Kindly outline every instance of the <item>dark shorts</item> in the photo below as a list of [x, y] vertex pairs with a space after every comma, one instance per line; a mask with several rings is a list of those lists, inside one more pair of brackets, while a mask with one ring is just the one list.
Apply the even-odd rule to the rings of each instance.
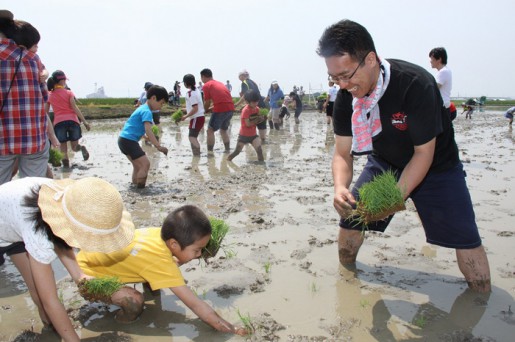
[[159, 125], [160, 123], [160, 112], [152, 112], [153, 119], [153, 123], [156, 125]]
[[248, 144], [246, 143], [251, 143], [258, 137], [257, 135], [253, 136], [245, 136], [239, 135], [237, 141], [241, 143]]
[[8, 256], [9, 256], [26, 252], [24, 242], [16, 242], [4, 247], [0, 247], [0, 265], [3, 265], [5, 261], [4, 254]]
[[224, 130], [228, 130], [233, 115], [233, 111], [227, 111], [229, 112], [212, 113], [208, 125], [208, 127], [214, 129], [212, 130], [216, 132], [220, 129]]
[[302, 107], [298, 107], [295, 109], [295, 113], [294, 117], [296, 118], [300, 117], [300, 115], [303, 109]]
[[205, 121], [205, 116], [201, 116], [201, 117], [192, 118], [190, 121], [189, 126], [189, 137], [198, 137], [199, 133], [202, 129], [204, 127]]
[[118, 145], [121, 152], [126, 155], [130, 157], [133, 161], [145, 155], [145, 153], [142, 149], [139, 143], [139, 142], [131, 140], [121, 137], [119, 137], [118, 141]]
[[267, 120], [263, 120], [262, 122], [256, 125], [256, 126], [258, 130], [262, 130], [267, 129]]
[[80, 126], [77, 122], [69, 120], [71, 121], [66, 121], [60, 122], [54, 126], [54, 130], [57, 138], [58, 138], [59, 142], [63, 143], [69, 141], [78, 141], [81, 137], [81, 130]]
[[[475, 248], [481, 245], [481, 240], [475, 220], [475, 216], [469, 191], [466, 184], [463, 164], [459, 163], [452, 169], [440, 172], [429, 173], [418, 187], [414, 190], [410, 196], [414, 203], [424, 228], [427, 242], [433, 244], [448, 248], [463, 249]], [[358, 188], [363, 184], [371, 180], [376, 175], [390, 169], [400, 175], [401, 171], [392, 167], [380, 158], [370, 155], [363, 171], [356, 182], [352, 190], [354, 197], [359, 200]], [[393, 217], [393, 214], [388, 219], [371, 223], [365, 227], [357, 224], [350, 219], [340, 219], [340, 227], [348, 229], [359, 230], [365, 229], [384, 232]]]
[[331, 116], [331, 118], [333, 114], [334, 102], [329, 101], [327, 106], [326, 109], [326, 116]]

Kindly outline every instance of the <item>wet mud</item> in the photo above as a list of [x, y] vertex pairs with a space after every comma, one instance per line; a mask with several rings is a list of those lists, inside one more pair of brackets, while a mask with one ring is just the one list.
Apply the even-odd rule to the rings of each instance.
[[[112, 182], [120, 191], [137, 227], [159, 226], [170, 211], [183, 204], [197, 204], [209, 215], [226, 220], [231, 228], [215, 258], [205, 261], [194, 261], [180, 267], [189, 286], [227, 320], [242, 325], [240, 315], [249, 318], [254, 333], [246, 338], [216, 332], [198, 318], [168, 290], [148, 292], [140, 284], [135, 287], [145, 295], [145, 310], [136, 322], [125, 324], [115, 321], [117, 306], [84, 301], [59, 264], [54, 265], [60, 295], [81, 337], [87, 341], [434, 341], [511, 341], [515, 325], [515, 261], [513, 251], [515, 228], [513, 176], [515, 172], [515, 134], [509, 130], [501, 112], [488, 111], [477, 114], [472, 121], [459, 116], [455, 123], [456, 134], [475, 208], [477, 220], [490, 263], [493, 291], [490, 295], [482, 295], [469, 291], [456, 263], [454, 251], [427, 244], [413, 204], [408, 200], [406, 210], [398, 213], [384, 234], [367, 232], [355, 269], [345, 269], [338, 264], [338, 216], [332, 205], [333, 190], [330, 164], [334, 141], [332, 128], [325, 123], [325, 116], [315, 112], [303, 112], [299, 126], [287, 119], [283, 131], [271, 131], [267, 143], [263, 147], [265, 162], [260, 164], [253, 148], [249, 146], [230, 163], [217, 133], [214, 156], [207, 156], [205, 149], [205, 133], [200, 135], [202, 153], [201, 157], [192, 157], [185, 124], [176, 125], [168, 118], [162, 118], [162, 143], [170, 149], [166, 157], [150, 146], [143, 146], [152, 162], [146, 189], [137, 189], [130, 184], [132, 166], [118, 150], [116, 139], [124, 119], [93, 121], [91, 131], [84, 134], [83, 142], [90, 152], [90, 159], [84, 162], [79, 154], [72, 155], [70, 169], [53, 168], [55, 178], [97, 176]], [[8, 260], [0, 269], [0, 341], [59, 341], [58, 337], [49, 328], [44, 328], [16, 269]], [[234, 117], [231, 132], [231, 146], [235, 146], [240, 120]], [[355, 161], [357, 173], [366, 160], [358, 157]]]

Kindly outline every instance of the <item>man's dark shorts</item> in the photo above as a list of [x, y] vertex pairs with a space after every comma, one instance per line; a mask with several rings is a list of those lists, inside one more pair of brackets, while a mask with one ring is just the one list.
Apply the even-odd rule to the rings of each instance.
[[133, 161], [145, 155], [145, 153], [142, 149], [139, 143], [139, 142], [123, 138], [124, 137], [119, 137], [118, 141], [118, 145], [121, 152], [126, 155], [130, 157]]
[[66, 121], [60, 122], [54, 126], [54, 129], [57, 139], [62, 143], [70, 141], [78, 141], [82, 137], [80, 125], [77, 122], [69, 120], [70, 121]]
[[26, 252], [24, 242], [16, 242], [4, 247], [0, 247], [0, 266], [4, 264], [5, 260], [4, 255], [5, 253], [8, 257], [9, 256]]
[[237, 141], [241, 143], [248, 144], [246, 143], [251, 143], [258, 137], [257, 135], [251, 136], [245, 136], [239, 135]]
[[229, 111], [227, 112], [221, 112], [217, 113], [213, 112], [211, 116], [208, 124], [208, 128], [212, 128], [215, 132], [219, 130], [220, 129], [224, 130], [228, 130], [233, 115], [233, 111]]
[[329, 101], [327, 106], [326, 109], [326, 116], [330, 116], [331, 117], [333, 116], [334, 102]]
[[[461, 162], [451, 169], [440, 172], [429, 173], [418, 187], [411, 193], [410, 197], [414, 203], [426, 234], [426, 242], [448, 248], [463, 249], [469, 249], [481, 246], [481, 240], [475, 220], [475, 216], [469, 191], [466, 184], [463, 166]], [[364, 168], [353, 188], [352, 193], [356, 200], [359, 200], [358, 188], [373, 179], [374, 176], [391, 169], [399, 176], [402, 170], [394, 168], [379, 157], [370, 155]], [[394, 215], [384, 220], [371, 223], [365, 227], [353, 222], [352, 218], [340, 221], [340, 227], [355, 230], [370, 230], [384, 232]]]

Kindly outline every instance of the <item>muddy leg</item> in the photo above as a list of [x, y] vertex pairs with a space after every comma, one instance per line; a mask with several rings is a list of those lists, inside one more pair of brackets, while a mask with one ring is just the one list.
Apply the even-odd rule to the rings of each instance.
[[114, 305], [120, 306], [120, 310], [115, 314], [115, 320], [121, 323], [129, 323], [137, 319], [143, 310], [144, 299], [142, 294], [133, 288], [126, 286], [116, 292], [111, 296], [111, 300]]
[[354, 264], [356, 260], [359, 249], [362, 245], [364, 238], [361, 232], [362, 231], [345, 229], [340, 228], [339, 232], [338, 245], [338, 250], [340, 263], [345, 267]]
[[228, 156], [227, 161], [231, 161], [235, 157], [241, 152], [243, 148], [243, 144], [242, 144], [238, 142], [236, 147], [234, 151]]
[[480, 246], [472, 249], [456, 249], [456, 253], [458, 265], [465, 278], [470, 289], [479, 292], [491, 292], [491, 280], [488, 260], [483, 246]]

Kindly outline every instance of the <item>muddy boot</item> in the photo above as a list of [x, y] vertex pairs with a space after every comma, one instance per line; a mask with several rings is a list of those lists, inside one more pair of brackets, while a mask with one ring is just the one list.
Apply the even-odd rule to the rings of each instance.
[[268, 122], [270, 129], [274, 129], [274, 125], [272, 120], [268, 120]]
[[278, 130], [280, 130], [280, 124], [279, 123], [275, 123], [273, 124], [275, 129]]

